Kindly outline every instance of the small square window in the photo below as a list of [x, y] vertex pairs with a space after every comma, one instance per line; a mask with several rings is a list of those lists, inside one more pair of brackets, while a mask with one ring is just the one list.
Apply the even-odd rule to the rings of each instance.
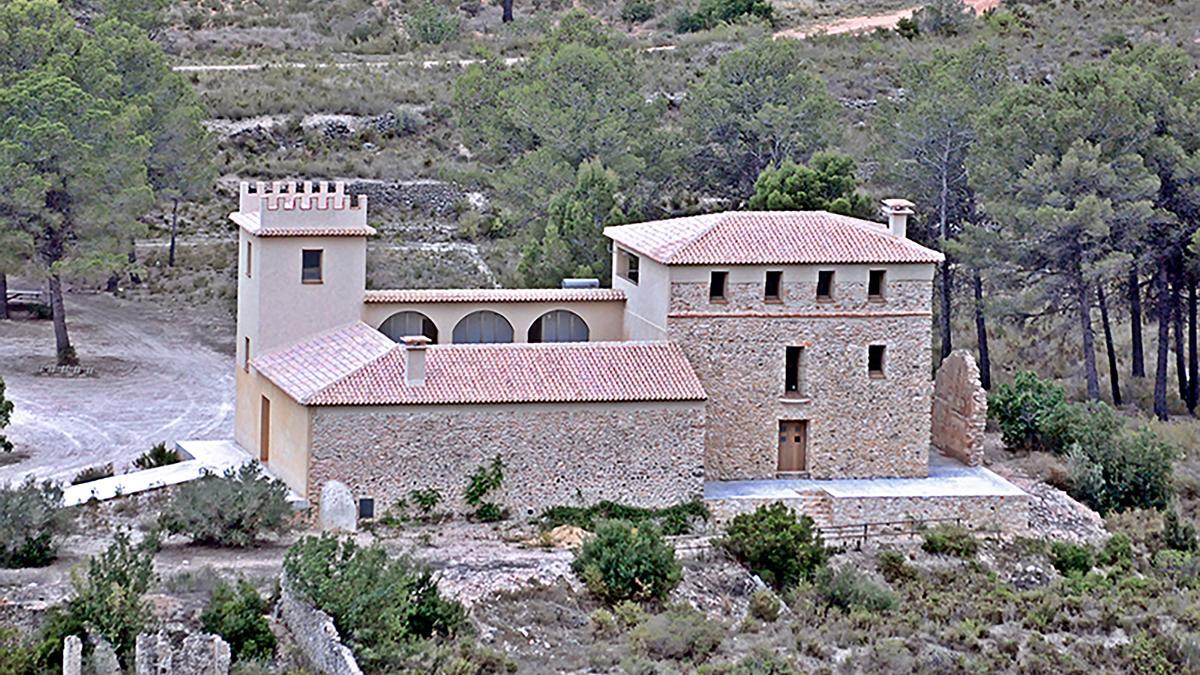
[[638, 256], [622, 249], [618, 249], [618, 275], [636, 286], [639, 280], [639, 272], [640, 262]]
[[817, 290], [817, 300], [832, 300], [833, 296], [834, 280], [834, 272], [828, 270], [818, 271]]
[[302, 251], [302, 283], [323, 283], [323, 250], [309, 250], [307, 249]]
[[369, 497], [363, 497], [358, 500], [358, 504], [359, 518], [364, 519], [373, 519], [375, 516], [375, 502], [373, 498]]
[[764, 291], [764, 299], [769, 302], [778, 302], [781, 298], [782, 271], [766, 271]]
[[886, 271], [882, 270], [870, 270], [869, 275], [868, 294], [868, 298], [874, 300], [881, 300], [884, 298], [886, 285]]
[[870, 377], [879, 378], [884, 377], [885, 373], [884, 371], [886, 363], [886, 347], [883, 345], [870, 345], [868, 348], [868, 369]]
[[726, 289], [728, 276], [728, 272], [722, 271], [712, 271], [710, 277], [710, 301], [715, 302], [724, 302], [726, 298]]

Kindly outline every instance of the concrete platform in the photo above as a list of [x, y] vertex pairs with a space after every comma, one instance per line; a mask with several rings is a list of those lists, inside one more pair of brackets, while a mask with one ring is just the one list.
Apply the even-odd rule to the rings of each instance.
[[[191, 481], [199, 478], [207, 472], [222, 474], [231, 469], [236, 469], [257, 459], [231, 440], [216, 441], [178, 441], [175, 446], [183, 460], [175, 464], [127, 473], [64, 488], [64, 503], [68, 506], [82, 504], [94, 499], [101, 501]], [[307, 505], [298, 495], [289, 491], [289, 500], [299, 507]]]

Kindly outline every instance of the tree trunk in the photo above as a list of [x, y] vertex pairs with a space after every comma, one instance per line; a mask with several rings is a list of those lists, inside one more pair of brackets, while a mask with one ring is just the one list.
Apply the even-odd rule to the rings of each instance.
[[65, 315], [65, 308], [62, 289], [61, 280], [58, 274], [51, 274], [49, 281], [50, 298], [55, 336], [57, 362], [59, 366], [78, 365], [78, 360], [69, 338]]
[[1189, 385], [1186, 400], [1189, 413], [1194, 415], [1200, 395], [1200, 366], [1197, 361], [1198, 352], [1197, 335], [1197, 294], [1196, 281], [1194, 277], [1188, 279], [1188, 381]]
[[983, 289], [981, 276], [978, 271], [974, 269], [972, 278], [975, 304], [975, 319], [979, 357], [979, 366], [981, 385], [986, 390], [990, 390], [990, 355], [988, 345], [986, 322], [983, 305]]
[[1183, 308], [1181, 300], [1180, 282], [1178, 276], [1171, 285], [1171, 291], [1170, 295], [1174, 341], [1175, 361], [1179, 399], [1186, 402], [1188, 390], [1186, 355], [1184, 348]]
[[173, 202], [169, 249], [168, 258], [168, 267], [174, 267], [176, 256], [177, 216], [179, 201], [176, 197]]
[[1170, 303], [1168, 284], [1167, 260], [1159, 262], [1156, 283], [1158, 295], [1157, 306], [1158, 336], [1156, 374], [1154, 392], [1154, 413], [1159, 420], [1166, 421], [1169, 416], [1167, 404], [1167, 385], [1169, 352], [1168, 347], [1169, 337]]
[[940, 303], [941, 307], [940, 328], [941, 347], [940, 349], [941, 359], [948, 357], [953, 348], [951, 330], [952, 294], [953, 280], [950, 259], [946, 258], [941, 265], [941, 294]]
[[1098, 284], [1097, 289], [1098, 299], [1102, 321], [1109, 370], [1111, 394], [1114, 407], [1122, 405], [1122, 399], [1120, 390], [1118, 365], [1114, 347], [1114, 343], [1106, 298], [1102, 284]]
[[7, 274], [0, 272], [0, 320], [5, 320], [9, 318], [7, 307]]
[[1130, 321], [1132, 361], [1131, 373], [1133, 377], [1145, 377], [1145, 370], [1143, 346], [1141, 303], [1137, 267], [1132, 264], [1128, 276], [1128, 289], [1130, 308]]
[[1088, 282], [1080, 280], [1078, 287], [1078, 307], [1082, 337], [1087, 389], [1087, 395], [1090, 400], [1100, 400], [1099, 386], [1094, 347], [1094, 333], [1090, 318], [1090, 296]]
[[502, 22], [507, 23], [513, 21], [513, 0], [502, 0], [502, 6], [503, 10], [502, 17]]

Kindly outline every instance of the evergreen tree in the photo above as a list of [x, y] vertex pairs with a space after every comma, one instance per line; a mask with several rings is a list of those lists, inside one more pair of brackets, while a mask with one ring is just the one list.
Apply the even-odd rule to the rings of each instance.
[[858, 191], [855, 162], [848, 156], [820, 152], [813, 155], [807, 166], [788, 160], [778, 167], [769, 167], [761, 173], [755, 183], [755, 192], [747, 204], [749, 209], [762, 210], [822, 210], [862, 218], [870, 218], [877, 212], [870, 198]]

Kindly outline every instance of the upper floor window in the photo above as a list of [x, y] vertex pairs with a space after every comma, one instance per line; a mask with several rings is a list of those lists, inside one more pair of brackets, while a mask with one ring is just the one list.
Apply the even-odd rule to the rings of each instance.
[[776, 302], [781, 301], [782, 271], [767, 271], [765, 276], [764, 295], [764, 300], [768, 302]]
[[243, 368], [245, 372], [249, 372], [251, 359], [250, 354], [250, 350], [251, 342], [249, 336], [243, 338], [244, 341]]
[[252, 277], [252, 242], [248, 241], [247, 240], [245, 250], [245, 274], [247, 278]]
[[710, 275], [710, 281], [709, 296], [710, 302], [724, 302], [726, 298], [726, 294], [728, 277], [728, 272], [724, 271], [713, 271]]
[[885, 295], [886, 283], [886, 271], [882, 270], [869, 270], [868, 298], [872, 300], [883, 300]]
[[323, 250], [317, 249], [306, 249], [302, 251], [302, 283], [323, 283]]
[[871, 378], [882, 378], [885, 376], [886, 356], [886, 347], [883, 345], [870, 345], [868, 348], [868, 372]]
[[622, 278], [636, 285], [639, 280], [639, 257], [622, 249], [618, 249], [617, 263], [618, 267], [617, 274]]
[[805, 351], [803, 347], [795, 346], [787, 346], [785, 357], [785, 396], [798, 397], [806, 397], [805, 366]]
[[817, 289], [816, 294], [818, 300], [832, 300], [834, 291], [834, 271], [828, 270], [818, 271]]

